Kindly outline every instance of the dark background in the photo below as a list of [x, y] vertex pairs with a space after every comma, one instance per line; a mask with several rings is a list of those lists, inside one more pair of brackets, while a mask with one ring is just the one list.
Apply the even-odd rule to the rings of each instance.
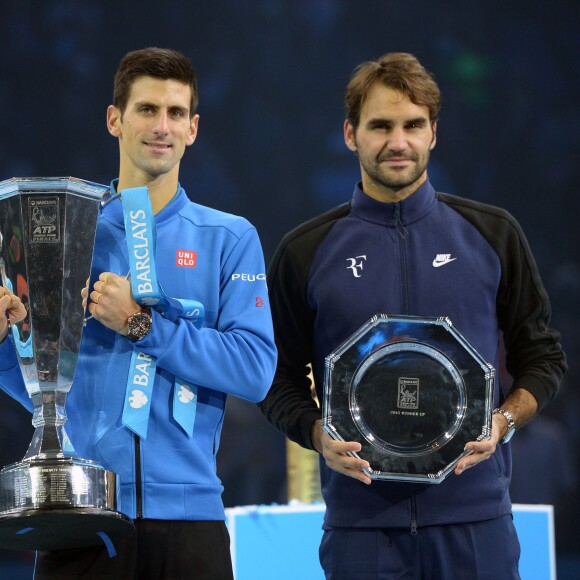
[[[129, 50], [155, 45], [179, 49], [191, 57], [199, 78], [201, 120], [198, 139], [182, 161], [180, 182], [194, 201], [248, 217], [258, 228], [268, 261], [282, 235], [300, 222], [348, 199], [359, 174], [357, 161], [342, 143], [343, 90], [355, 65], [390, 51], [411, 51], [435, 74], [444, 95], [437, 143], [428, 172], [436, 189], [506, 207], [520, 221], [530, 242], [553, 305], [553, 325], [561, 331], [570, 366], [559, 396], [538, 419], [514, 437], [515, 473], [512, 494], [514, 502], [555, 504], [559, 579], [579, 578], [580, 544], [574, 523], [579, 519], [580, 408], [578, 346], [580, 273], [575, 172], [580, 160], [580, 43], [578, 2], [561, 0], [532, 4], [523, 1], [337, 0], [229, 0], [210, 2], [109, 2], [93, 0], [28, 1], [3, 4], [0, 26], [0, 177], [69, 175], [107, 184], [118, 170], [118, 145], [105, 128], [105, 111], [111, 100], [113, 74], [121, 57]], [[230, 398], [219, 461], [226, 506], [286, 502], [284, 442], [253, 405]], [[5, 395], [0, 393], [0, 466], [22, 458], [31, 439], [30, 417]], [[0, 552], [0, 577], [17, 578], [14, 561], [29, 564], [31, 555]]]

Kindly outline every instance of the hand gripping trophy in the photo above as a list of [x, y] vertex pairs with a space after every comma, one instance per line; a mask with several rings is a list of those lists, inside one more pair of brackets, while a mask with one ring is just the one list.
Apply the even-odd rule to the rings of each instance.
[[92, 251], [100, 206], [111, 196], [107, 187], [73, 178], [15, 178], [0, 182], [0, 271], [3, 285], [19, 296], [27, 308], [27, 318], [11, 326], [19, 364], [34, 410], [32, 423], [36, 430], [24, 459], [0, 470], [0, 546], [5, 549], [30, 550], [52, 550], [106, 543], [129, 534], [133, 529], [131, 519], [116, 511], [118, 479], [115, 474], [93, 461], [78, 458], [66, 434], [66, 397], [71, 388], [79, 354], [85, 316], [81, 293], [90, 275]]

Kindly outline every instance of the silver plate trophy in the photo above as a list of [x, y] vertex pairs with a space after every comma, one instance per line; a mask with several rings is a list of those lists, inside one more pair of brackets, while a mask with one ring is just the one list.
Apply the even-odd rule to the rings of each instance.
[[116, 495], [119, 483], [115, 474], [93, 461], [78, 458], [70, 446], [64, 427], [66, 420], [65, 402], [72, 385], [78, 358], [85, 315], [80, 294], [89, 277], [99, 208], [110, 195], [108, 187], [73, 178], [15, 178], [0, 182], [0, 268], [3, 285], [10, 288], [26, 305], [28, 313], [24, 321], [12, 326], [12, 332], [23, 377], [34, 407], [32, 423], [36, 430], [24, 459], [0, 470], [0, 548], [22, 550], [52, 550], [108, 543], [131, 533], [134, 527], [130, 519], [116, 510]]
[[467, 442], [489, 438], [495, 371], [477, 352], [447, 318], [425, 318], [377, 314], [326, 358], [323, 410], [323, 428], [333, 439], [361, 442], [361, 452], [352, 454], [368, 461], [372, 469], [365, 472], [371, 479], [440, 483], [466, 453], [463, 448]]

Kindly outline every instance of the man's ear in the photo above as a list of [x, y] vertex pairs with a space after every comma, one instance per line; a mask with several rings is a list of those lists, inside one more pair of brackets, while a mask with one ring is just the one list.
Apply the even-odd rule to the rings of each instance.
[[186, 141], [186, 145], [189, 146], [195, 142], [197, 135], [199, 123], [199, 114], [195, 114], [191, 119], [190, 123], [190, 127], [189, 134]]
[[437, 139], [436, 140], [437, 121], [433, 121], [432, 126], [433, 133], [432, 140], [430, 144], [429, 150], [432, 151], [435, 147]]
[[357, 153], [356, 137], [355, 133], [356, 133], [355, 129], [350, 121], [347, 118], [344, 123], [344, 128], [343, 126], [344, 134], [344, 138], [346, 146], [353, 152]]
[[106, 118], [107, 116], [107, 128], [111, 135], [117, 137], [121, 137], [121, 130], [120, 126], [121, 120], [122, 115], [119, 109], [113, 105], [110, 105], [107, 109]]

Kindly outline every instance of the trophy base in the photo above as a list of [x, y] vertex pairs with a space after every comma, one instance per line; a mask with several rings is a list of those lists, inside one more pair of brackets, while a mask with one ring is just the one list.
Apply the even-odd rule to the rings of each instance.
[[126, 537], [133, 532], [134, 526], [130, 519], [120, 513], [88, 508], [69, 508], [65, 509], [26, 510], [8, 515], [0, 515], [0, 547], [7, 550], [38, 550], [43, 551], [81, 548], [103, 544], [107, 546], [109, 541], [113, 542]]
[[91, 461], [68, 457], [45, 459], [37, 457], [4, 467], [0, 472], [0, 545], [1, 549], [26, 550], [54, 550], [76, 548], [109, 543], [129, 535], [134, 529], [133, 523], [127, 516], [116, 511], [116, 474]]

